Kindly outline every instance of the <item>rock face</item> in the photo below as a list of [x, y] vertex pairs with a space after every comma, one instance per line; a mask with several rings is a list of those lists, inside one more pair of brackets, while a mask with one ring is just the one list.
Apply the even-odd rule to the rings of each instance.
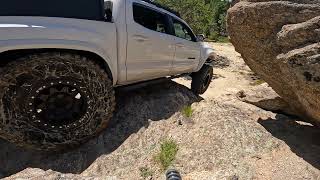
[[228, 12], [228, 17], [227, 22], [229, 34], [236, 49], [243, 57], [248, 66], [265, 80], [291, 107], [291, 108], [306, 120], [310, 120], [320, 125], [320, 0], [292, 0], [284, 1], [250, 0], [248, 1], [241, 1], [231, 8]]
[[[73, 179], [82, 180], [89, 180], [87, 179], [94, 180], [101, 180], [104, 178], [99, 177], [91, 176], [90, 177], [77, 175], [71, 174], [64, 174], [50, 170], [46, 171], [37, 168], [31, 169], [33, 168], [27, 168], [19, 173], [8, 178], [5, 179], [12, 180], [17, 180], [15, 179], [25, 180], [29, 179], [36, 180], [44, 180], [42, 179], [51, 180], [55, 180], [59, 179], [68, 180], [75, 180]], [[112, 180], [112, 177], [106, 177], [103, 179], [109, 180], [108, 179]]]

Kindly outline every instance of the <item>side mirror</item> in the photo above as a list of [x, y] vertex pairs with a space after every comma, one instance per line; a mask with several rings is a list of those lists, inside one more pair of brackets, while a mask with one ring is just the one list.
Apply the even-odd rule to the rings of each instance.
[[105, 1], [104, 4], [105, 15], [106, 21], [111, 22], [113, 19], [112, 15], [113, 13], [113, 2], [111, 1]]
[[203, 42], [205, 39], [205, 35], [203, 34], [198, 34], [197, 37], [198, 41], [199, 41]]

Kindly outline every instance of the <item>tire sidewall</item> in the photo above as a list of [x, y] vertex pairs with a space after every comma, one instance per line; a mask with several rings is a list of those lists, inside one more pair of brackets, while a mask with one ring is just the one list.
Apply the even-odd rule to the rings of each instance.
[[[208, 88], [209, 88], [211, 80], [212, 80], [213, 74], [213, 68], [211, 66], [205, 65], [204, 65], [199, 72], [194, 73], [192, 76], [192, 81], [191, 88], [195, 94], [201, 94], [205, 93]], [[204, 84], [208, 75], [210, 76], [209, 79], [209, 83], [204, 86]]]
[[[85, 58], [78, 56], [74, 56], [67, 54], [58, 54], [52, 53], [50, 54], [40, 54], [19, 59], [5, 67], [0, 73], [0, 80], [2, 87], [0, 106], [2, 107], [0, 125], [1, 131], [0, 136], [19, 145], [35, 149], [48, 150], [56, 150], [77, 145], [87, 140], [91, 137], [96, 135], [106, 127], [107, 123], [111, 117], [114, 109], [114, 93], [111, 82], [107, 75], [97, 66]], [[69, 78], [71, 81], [83, 84], [88, 91], [87, 95], [89, 106], [87, 113], [83, 117], [87, 122], [80, 126], [66, 130], [52, 129], [51, 130], [39, 128], [32, 120], [28, 113], [28, 94], [36, 88], [39, 83], [54, 79]], [[31, 75], [32, 79], [28, 79], [23, 82], [19, 79], [23, 74]]]

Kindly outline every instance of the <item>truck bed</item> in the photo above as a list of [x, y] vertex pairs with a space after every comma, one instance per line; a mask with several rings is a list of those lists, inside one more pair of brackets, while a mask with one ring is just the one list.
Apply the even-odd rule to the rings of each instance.
[[104, 1], [102, 0], [52, 0], [48, 1], [44, 0], [27, 0], [29, 1], [23, 0], [24, 1], [18, 0], [4, 0], [4, 2], [1, 2], [0, 11], [0, 16], [36, 16], [55, 17], [59, 17], [74, 18], [92, 20], [104, 20]]

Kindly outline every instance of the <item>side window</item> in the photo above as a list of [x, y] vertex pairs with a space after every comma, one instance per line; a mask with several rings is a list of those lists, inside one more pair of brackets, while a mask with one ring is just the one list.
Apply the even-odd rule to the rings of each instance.
[[165, 33], [169, 34], [169, 27], [167, 21], [166, 15], [156, 11], [150, 8], [145, 7], [141, 5], [135, 4], [133, 4], [133, 13], [134, 21], [139, 24], [151, 30], [163, 33]]
[[175, 19], [173, 19], [173, 23], [175, 34], [175, 36], [191, 41], [196, 41], [196, 39], [193, 34], [191, 30], [183, 23]]

